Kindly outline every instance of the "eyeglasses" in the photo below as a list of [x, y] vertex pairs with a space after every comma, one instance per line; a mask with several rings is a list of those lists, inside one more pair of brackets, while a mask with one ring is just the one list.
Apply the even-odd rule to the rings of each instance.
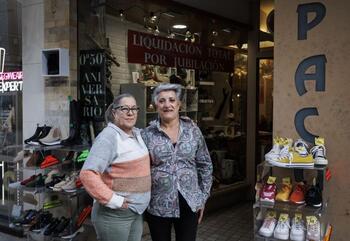
[[131, 111], [132, 114], [134, 114], [138, 113], [140, 109], [139, 107], [134, 107], [122, 106], [118, 106], [113, 109], [118, 109], [125, 114], [127, 114]]

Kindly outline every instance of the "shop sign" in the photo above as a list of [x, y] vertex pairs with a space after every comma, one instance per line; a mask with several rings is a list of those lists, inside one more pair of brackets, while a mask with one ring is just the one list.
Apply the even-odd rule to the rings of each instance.
[[140, 32], [128, 30], [128, 63], [137, 63], [173, 67], [223, 72], [232, 72], [234, 64], [234, 51], [225, 49], [194, 44], [189, 42], [162, 37]]
[[23, 80], [23, 73], [22, 71], [8, 72], [4, 72], [4, 68], [6, 51], [4, 48], [0, 48], [0, 91], [1, 93], [8, 92], [22, 91], [22, 87], [23, 83], [22, 78]]
[[104, 121], [105, 103], [105, 54], [103, 50], [84, 50], [80, 52], [79, 60], [80, 66], [80, 75], [79, 84], [80, 98], [82, 101], [82, 113], [85, 120]]
[[0, 73], [0, 92], [4, 93], [5, 92], [11, 92], [18, 91], [22, 91], [22, 87], [23, 83], [22, 78], [23, 80], [23, 72], [21, 71], [17, 71], [19, 72], [6, 72]]
[[[303, 96], [307, 91], [305, 87], [305, 80], [315, 80], [315, 88], [316, 92], [324, 92], [326, 89], [326, 80], [325, 76], [326, 70], [326, 64], [327, 60], [325, 54], [320, 54], [308, 57], [301, 61], [296, 70], [295, 75], [295, 84], [296, 90], [299, 96]], [[311, 3], [299, 4], [297, 9], [298, 17], [298, 27], [297, 31], [298, 41], [307, 41], [307, 33], [312, 29], [322, 22], [326, 14], [326, 8], [321, 2], [315, 2]], [[300, 137], [308, 142], [313, 143], [315, 138], [317, 135], [310, 133], [305, 127], [305, 120], [307, 117], [319, 115], [317, 108], [312, 106], [300, 109], [295, 115], [295, 127]], [[314, 67], [315, 71], [309, 74], [308, 70]], [[312, 14], [315, 17], [310, 21], [308, 17]]]

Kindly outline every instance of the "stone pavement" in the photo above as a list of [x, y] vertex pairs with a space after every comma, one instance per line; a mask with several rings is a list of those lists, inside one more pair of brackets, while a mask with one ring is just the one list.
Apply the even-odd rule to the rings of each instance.
[[[253, 220], [252, 205], [249, 201], [245, 203], [237, 204], [227, 209], [221, 210], [211, 214], [204, 217], [203, 223], [199, 226], [198, 231], [197, 241], [253, 241]], [[9, 235], [0, 232], [0, 241], [23, 241], [28, 240], [25, 238], [19, 238]], [[141, 241], [151, 241], [150, 234], [146, 234]], [[79, 240], [92, 240], [90, 234], [88, 239], [85, 235], [85, 238], [80, 236]], [[175, 240], [174, 236], [172, 240]]]
[[[221, 210], [204, 217], [203, 223], [199, 226], [198, 230], [197, 241], [253, 241], [253, 221], [252, 204], [249, 202], [244, 203], [238, 204], [227, 209]], [[150, 235], [145, 235], [142, 241], [151, 241]], [[174, 234], [172, 240], [175, 240]]]

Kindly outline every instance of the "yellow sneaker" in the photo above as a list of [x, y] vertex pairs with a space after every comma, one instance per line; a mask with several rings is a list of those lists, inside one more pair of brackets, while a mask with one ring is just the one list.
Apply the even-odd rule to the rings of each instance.
[[287, 178], [283, 178], [282, 184], [282, 188], [280, 190], [277, 194], [276, 197], [276, 201], [280, 201], [287, 202], [289, 201], [289, 197], [292, 190], [292, 187], [291, 182], [289, 177], [285, 177]]
[[297, 167], [314, 166], [314, 160], [312, 155], [310, 154], [309, 154], [305, 156], [301, 156], [298, 152], [292, 151], [291, 155], [292, 157], [290, 161], [289, 166]]
[[299, 139], [294, 142], [293, 149], [291, 153], [291, 158], [289, 166], [298, 166], [302, 167], [309, 166], [313, 166], [314, 164], [313, 156], [309, 153], [307, 144], [304, 140], [300, 139]]

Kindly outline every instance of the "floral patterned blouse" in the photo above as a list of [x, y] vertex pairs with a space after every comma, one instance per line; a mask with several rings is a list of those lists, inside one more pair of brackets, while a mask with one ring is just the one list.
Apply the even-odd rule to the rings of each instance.
[[160, 127], [160, 119], [151, 122], [150, 126], [144, 129], [141, 134], [149, 151], [151, 158], [151, 175], [152, 179], [151, 200], [148, 209], [149, 213], [156, 216], [167, 217], [180, 217], [179, 200], [178, 192], [180, 192], [193, 212], [196, 212], [204, 206], [210, 194], [210, 190], [212, 183], [212, 174], [213, 168], [211, 159], [203, 136], [199, 128], [192, 120], [187, 117], [180, 117], [180, 129], [178, 139], [175, 146], [164, 131]]

